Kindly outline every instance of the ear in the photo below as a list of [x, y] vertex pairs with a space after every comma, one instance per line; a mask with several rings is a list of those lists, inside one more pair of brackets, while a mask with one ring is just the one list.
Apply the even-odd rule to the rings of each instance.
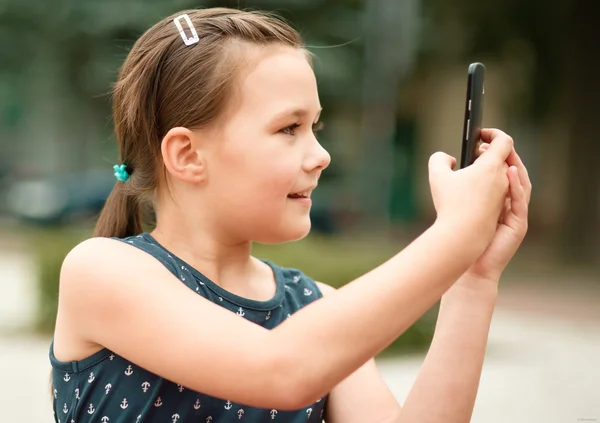
[[171, 128], [164, 137], [161, 144], [161, 150], [163, 161], [168, 172], [175, 178], [182, 181], [195, 183], [204, 181], [207, 177], [206, 168], [206, 163], [201, 143], [200, 135], [184, 127]]

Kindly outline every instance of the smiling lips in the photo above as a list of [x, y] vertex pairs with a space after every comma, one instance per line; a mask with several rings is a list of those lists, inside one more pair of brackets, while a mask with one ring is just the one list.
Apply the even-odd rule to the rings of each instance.
[[305, 191], [297, 193], [289, 194], [288, 197], [289, 198], [295, 199], [300, 198], [310, 198], [310, 195], [312, 190], [307, 190], [309, 191]]

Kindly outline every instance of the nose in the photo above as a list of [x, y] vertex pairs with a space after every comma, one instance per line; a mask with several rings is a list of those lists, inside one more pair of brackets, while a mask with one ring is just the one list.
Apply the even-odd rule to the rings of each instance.
[[328, 167], [331, 161], [331, 157], [327, 150], [318, 142], [315, 137], [310, 153], [305, 161], [305, 165], [304, 167], [306, 172], [311, 172], [316, 170], [321, 171]]

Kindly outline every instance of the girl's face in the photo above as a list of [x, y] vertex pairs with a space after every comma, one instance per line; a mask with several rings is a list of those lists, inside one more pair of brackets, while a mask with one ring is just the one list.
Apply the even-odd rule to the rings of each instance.
[[212, 209], [213, 220], [229, 233], [244, 239], [265, 243], [285, 242], [305, 237], [310, 229], [311, 192], [316, 188], [321, 172], [330, 164], [330, 156], [319, 143], [315, 135], [321, 110], [315, 75], [303, 51], [287, 47], [262, 49], [258, 60], [241, 75], [233, 110], [218, 131], [218, 137], [212, 145], [207, 163], [207, 180], [205, 194]]

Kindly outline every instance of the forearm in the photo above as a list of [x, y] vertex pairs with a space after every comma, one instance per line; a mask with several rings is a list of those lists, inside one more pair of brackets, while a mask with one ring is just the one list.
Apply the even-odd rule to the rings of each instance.
[[479, 252], [479, 247], [471, 245], [467, 249], [464, 237], [457, 237], [453, 229], [434, 225], [410, 245], [390, 260], [329, 296], [300, 311], [273, 331], [279, 345], [288, 345], [286, 352], [294, 363], [294, 379], [298, 378], [309, 396], [325, 394], [352, 372], [389, 345], [440, 299], [442, 295], [468, 267]]
[[442, 297], [434, 338], [421, 370], [405, 402], [400, 419], [400, 423], [425, 423], [430, 422], [465, 423], [470, 421], [479, 384], [490, 326], [497, 294], [493, 287], [488, 286], [484, 289], [472, 289], [479, 281], [471, 279], [459, 281]]

